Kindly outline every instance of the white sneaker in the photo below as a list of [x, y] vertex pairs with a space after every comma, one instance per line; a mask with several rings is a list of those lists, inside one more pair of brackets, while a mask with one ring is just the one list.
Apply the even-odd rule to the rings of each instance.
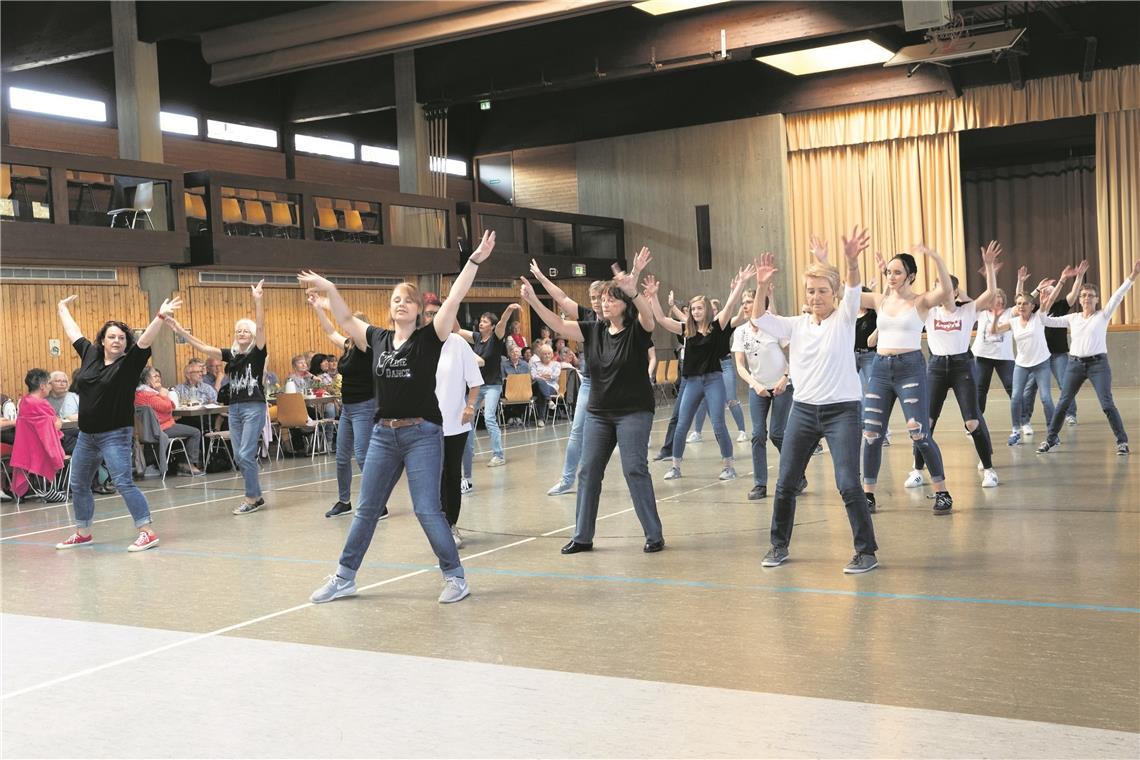
[[460, 486], [460, 490], [463, 495], [472, 491], [474, 487], [472, 481], [466, 478], [461, 478]]
[[695, 431], [693, 431], [688, 434], [686, 441], [688, 443], [693, 443], [702, 442], [703, 438], [702, 433]]
[[1066, 416], [1066, 425], [1073, 426], [1077, 425], [1077, 419], [1075, 415], [1070, 414]]
[[904, 482], [904, 486], [907, 488], [915, 488], [923, 486], [924, 480], [921, 471], [917, 470], [912, 470]]
[[1022, 426], [1022, 433], [1024, 437], [1034, 437], [1034, 431], [1031, 424], [1028, 423]]
[[0, 488], [0, 501], [10, 501], [14, 498]]
[[327, 577], [324, 585], [312, 593], [310, 597], [310, 601], [317, 604], [331, 601], [338, 598], [355, 594], [357, 590], [354, 580], [345, 580], [334, 574]]
[[977, 468], [980, 472], [981, 471], [984, 469], [983, 464], [979, 461], [977, 464]]
[[670, 480], [677, 479], [682, 477], [680, 467], [674, 466], [664, 475], [664, 480]]
[[539, 419], [536, 424], [538, 428], [544, 428], [545, 424], [544, 420]]
[[464, 544], [464, 540], [456, 524], [451, 527], [451, 532], [456, 548], [458, 549], [462, 548]]
[[733, 466], [729, 465], [724, 467], [718, 477], [719, 480], [724, 481], [736, 479], [737, 474]]
[[493, 456], [488, 462], [487, 467], [496, 467], [501, 466], [505, 464], [505, 459], [500, 456]]
[[452, 576], [445, 579], [443, 589], [438, 600], [440, 604], [448, 604], [457, 602], [469, 596], [470, 592], [468, 584], [463, 577]]
[[984, 471], [982, 482], [982, 488], [992, 488], [999, 485], [999, 479], [995, 470], [991, 468]]
[[745, 430], [740, 430], [737, 435], [736, 440], [738, 442], [745, 442], [750, 440], [749, 436]]

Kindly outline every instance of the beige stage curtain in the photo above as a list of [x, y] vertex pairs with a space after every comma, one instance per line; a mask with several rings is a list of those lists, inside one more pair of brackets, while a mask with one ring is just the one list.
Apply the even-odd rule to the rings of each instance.
[[[792, 302], [784, 310], [791, 314], [802, 297], [802, 275], [811, 261], [806, 244], [813, 233], [826, 238], [833, 263], [841, 266], [841, 236], [849, 235], [855, 223], [866, 225], [872, 233], [871, 248], [863, 260], [863, 282], [882, 278], [875, 265], [873, 251], [881, 251], [887, 260], [898, 252], [908, 252], [920, 241], [942, 253], [951, 272], [962, 277], [965, 270], [958, 134], [952, 133], [913, 138], [795, 152], [788, 155], [788, 175], [793, 256], [779, 266], [791, 269]], [[936, 276], [935, 268], [926, 266], [923, 257], [917, 257], [920, 271], [915, 286], [921, 290], [931, 287]]]
[[1119, 69], [1095, 71], [1091, 82], [1081, 82], [1076, 74], [1027, 81], [1021, 91], [1004, 84], [965, 90], [961, 98], [939, 95], [900, 98], [853, 106], [786, 115], [788, 151], [858, 144], [1102, 113], [1140, 109], [1140, 65], [1130, 65]]
[[[1096, 124], [1096, 161], [1097, 221], [1100, 258], [1099, 283], [1102, 304], [1123, 281], [1140, 255], [1140, 109], [1098, 114]], [[1134, 288], [1114, 315], [1113, 324], [1137, 324], [1140, 320]]]

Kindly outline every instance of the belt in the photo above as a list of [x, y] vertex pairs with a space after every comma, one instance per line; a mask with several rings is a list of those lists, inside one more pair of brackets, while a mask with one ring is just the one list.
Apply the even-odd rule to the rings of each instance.
[[384, 418], [377, 420], [378, 424], [391, 429], [395, 429], [407, 427], [419, 424], [425, 421], [423, 417], [414, 417], [410, 418]]
[[876, 351], [876, 349], [866, 348], [865, 349], [861, 348], [856, 348], [855, 351], [856, 354], [861, 354], [872, 353]]
[[1081, 357], [1070, 355], [1070, 358], [1082, 362], [1087, 363], [1103, 359], [1107, 359], [1107, 354], [1101, 353], [1102, 354], [1093, 355], [1085, 357]]

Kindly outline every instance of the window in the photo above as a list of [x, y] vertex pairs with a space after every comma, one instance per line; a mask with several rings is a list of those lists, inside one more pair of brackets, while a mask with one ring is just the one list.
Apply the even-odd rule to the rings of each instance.
[[12, 109], [66, 117], [98, 122], [107, 122], [106, 104], [100, 101], [26, 89], [17, 87], [9, 87], [9, 104]]
[[199, 125], [197, 117], [169, 112], [160, 111], [160, 127], [163, 132], [193, 136], [199, 136]]
[[240, 124], [219, 121], [210, 119], [207, 123], [207, 137], [212, 139], [250, 144], [273, 148], [278, 147], [278, 136], [276, 130]]
[[349, 159], [356, 159], [355, 144], [351, 142], [298, 134], [295, 137], [295, 146], [298, 151]]
[[444, 160], [439, 157], [432, 157], [431, 162], [431, 167], [433, 171], [440, 171], [440, 166], [442, 161], [444, 171], [448, 174], [457, 176], [466, 177], [467, 173], [467, 163], [456, 159], [448, 158]]
[[361, 145], [361, 161], [371, 162], [395, 166], [399, 166], [399, 155], [396, 149], [365, 145]]

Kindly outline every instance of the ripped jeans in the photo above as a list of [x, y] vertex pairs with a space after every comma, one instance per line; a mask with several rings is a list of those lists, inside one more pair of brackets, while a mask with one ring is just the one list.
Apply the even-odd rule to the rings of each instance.
[[929, 399], [925, 358], [920, 349], [897, 355], [878, 354], [875, 359], [863, 403], [864, 420], [863, 481], [865, 485], [875, 485], [882, 461], [883, 434], [886, 428], [890, 412], [898, 397], [914, 447], [920, 452], [929, 469], [931, 481], [936, 487], [946, 479], [940, 450], [929, 431]]

